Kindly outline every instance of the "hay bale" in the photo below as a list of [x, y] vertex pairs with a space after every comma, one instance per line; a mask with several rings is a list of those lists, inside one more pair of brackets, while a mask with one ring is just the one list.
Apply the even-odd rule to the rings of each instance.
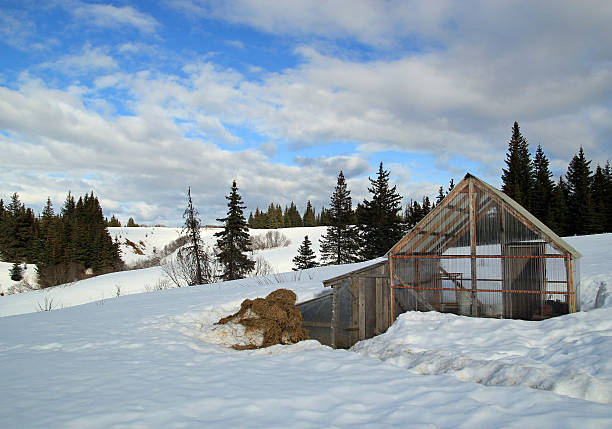
[[266, 347], [276, 344], [292, 344], [304, 340], [309, 339], [308, 332], [301, 327], [302, 321], [301, 314], [295, 304], [297, 297], [293, 291], [285, 289], [279, 289], [270, 293], [266, 298], [246, 299], [241, 303], [240, 309], [237, 313], [220, 319], [216, 324], [240, 324], [246, 327], [246, 332], [251, 334], [256, 331], [261, 333], [262, 342], [258, 344], [238, 345], [232, 346], [237, 349], [253, 349]]

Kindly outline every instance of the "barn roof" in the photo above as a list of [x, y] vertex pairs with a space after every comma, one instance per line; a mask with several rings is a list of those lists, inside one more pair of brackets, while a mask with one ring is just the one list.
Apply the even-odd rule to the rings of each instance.
[[[447, 196], [406, 235], [393, 246], [386, 255], [393, 254], [421, 254], [440, 253], [457, 243], [458, 237], [469, 234], [469, 206], [470, 202], [468, 189], [472, 188], [476, 194], [474, 202], [474, 208], [476, 217], [482, 224], [486, 218], [491, 219], [495, 213], [503, 213], [512, 217], [514, 222], [522, 229], [518, 235], [525, 241], [533, 241], [542, 240], [561, 253], [570, 255], [576, 258], [581, 257], [580, 253], [510, 197], [487, 183], [468, 173], [463, 180], [450, 191]], [[506, 226], [497, 225], [502, 231]]]

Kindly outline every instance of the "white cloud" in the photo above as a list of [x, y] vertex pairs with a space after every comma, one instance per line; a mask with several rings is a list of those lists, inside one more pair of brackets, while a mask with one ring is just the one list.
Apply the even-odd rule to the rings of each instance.
[[83, 24], [92, 25], [100, 27], [117, 29], [127, 25], [128, 26], [134, 27], [143, 33], [155, 33], [159, 23], [151, 16], [137, 10], [130, 6], [117, 7], [109, 4], [93, 4], [81, 3], [73, 12], [76, 19]]
[[106, 71], [116, 69], [118, 66], [116, 62], [106, 51], [106, 49], [99, 47], [92, 47], [90, 43], [86, 43], [79, 55], [65, 55], [54, 61], [43, 63], [38, 67], [56, 70], [69, 75], [77, 75], [99, 70]]
[[399, 0], [384, 1], [370, 0], [333, 0], [327, 1], [287, 0], [280, 4], [273, 0], [236, 0], [232, 1], [214, 0], [176, 0], [169, 3], [188, 14], [216, 18], [234, 23], [247, 24], [259, 30], [282, 35], [286, 34], [295, 36], [310, 35], [327, 38], [341, 38], [354, 39], [363, 43], [375, 46], [393, 46], [399, 37], [405, 37], [416, 33], [437, 30], [443, 22], [449, 1], [424, 2]]
[[323, 170], [326, 174], [331, 176], [338, 175], [339, 171], [343, 171], [343, 175], [347, 178], [349, 178], [362, 175], [368, 172], [369, 168], [367, 160], [358, 156], [346, 156], [320, 157], [312, 158], [301, 156], [294, 157], [294, 162], [303, 167], [310, 166]]
[[[224, 199], [232, 179], [237, 179], [249, 208], [294, 200], [301, 207], [309, 198], [316, 207], [327, 204], [339, 169], [346, 173], [355, 201], [362, 199], [380, 152], [393, 151], [428, 154], [433, 160], [431, 168], [445, 171], [458, 181], [463, 175], [464, 162], [457, 162], [458, 156], [466, 159], [489, 179], [499, 177], [512, 122], [517, 119], [533, 150], [541, 142], [553, 165], [562, 170], [581, 144], [595, 163], [605, 161], [611, 152], [612, 46], [612, 12], [608, 3], [545, 2], [383, 2], [373, 1], [329, 2], [289, 1], [280, 8], [266, 1], [190, 2], [185, 0], [173, 3], [194, 15], [246, 24], [277, 35], [297, 36], [299, 61], [295, 66], [271, 73], [246, 64], [247, 75], [215, 63], [216, 57], [202, 51], [193, 55], [190, 64], [178, 63], [179, 72], [163, 71], [152, 56], [132, 73], [121, 69], [107, 48], [86, 44], [80, 54], [52, 59], [42, 67], [94, 78], [94, 87], [75, 85], [60, 90], [24, 72], [22, 83], [0, 88], [0, 146], [0, 195], [22, 190], [39, 202], [47, 197], [35, 187], [42, 182], [52, 197], [71, 189], [77, 194], [92, 187], [110, 201], [134, 203], [111, 206], [146, 223], [174, 223], [182, 211], [184, 190], [191, 184], [207, 224], [225, 212]], [[74, 14], [83, 22], [107, 28], [134, 27], [148, 35], [160, 28], [158, 21], [129, 7], [82, 3]], [[424, 165], [392, 164], [392, 176], [405, 196], [420, 199], [424, 193], [435, 194], [439, 185], [414, 173]], [[307, 151], [314, 146], [334, 145], [338, 142], [352, 143], [358, 151], [338, 156], [318, 156], [323, 150]], [[368, 44], [374, 53], [366, 60], [333, 42], [336, 37]], [[122, 59], [151, 48], [135, 40], [116, 45]], [[98, 94], [115, 92], [123, 97], [119, 115]], [[287, 148], [294, 150], [296, 167], [270, 161], [269, 156], [288, 158]], [[266, 141], [257, 147], [240, 134], [242, 128]], [[62, 171], [66, 176], [48, 180], [48, 171]], [[330, 49], [321, 49], [318, 38], [326, 38]], [[233, 146], [231, 151], [222, 150], [218, 144]], [[249, 80], [250, 72], [257, 72], [257, 79]], [[171, 55], [157, 47], [159, 56]]]
[[238, 40], [229, 40], [225, 42], [231, 46], [235, 47], [239, 49], [244, 49], [245, 47], [244, 43], [242, 41]]

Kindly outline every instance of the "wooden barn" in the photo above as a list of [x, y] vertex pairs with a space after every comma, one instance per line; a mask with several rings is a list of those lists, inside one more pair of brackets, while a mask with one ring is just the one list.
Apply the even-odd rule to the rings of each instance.
[[[337, 348], [347, 348], [359, 341], [384, 332], [401, 313], [412, 310], [447, 312], [465, 316], [538, 320], [579, 311], [579, 282], [578, 259], [582, 255], [508, 196], [477, 178], [468, 174], [438, 205], [385, 255], [386, 259], [364, 268], [324, 281], [324, 285], [333, 289], [331, 296], [319, 298], [327, 310], [304, 317], [305, 324], [317, 322], [323, 313], [332, 311], [318, 327], [326, 336], [325, 343]], [[311, 337], [318, 338], [315, 331]]]

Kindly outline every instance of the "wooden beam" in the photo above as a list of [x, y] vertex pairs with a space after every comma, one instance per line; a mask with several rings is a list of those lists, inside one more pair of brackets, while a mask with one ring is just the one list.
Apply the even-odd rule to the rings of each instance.
[[393, 287], [394, 283], [393, 279], [394, 273], [394, 265], [392, 256], [389, 254], [389, 297], [390, 300], [389, 305], [390, 309], [389, 326], [393, 323], [395, 319], [394, 314], [394, 296]]
[[[403, 247], [427, 224], [435, 217], [438, 210], [434, 209], [427, 215], [422, 220], [391, 249], [389, 253], [396, 253]], [[457, 194], [462, 193], [465, 188], [466, 184], [466, 180], [463, 180], [445, 197], [438, 207], [442, 208], [449, 204], [453, 201]]]
[[476, 293], [477, 287], [477, 262], [476, 257], [477, 251], [476, 228], [476, 195], [474, 191], [474, 187], [473, 180], [469, 180], [469, 215], [470, 235], [471, 275], [472, 279], [471, 283], [472, 295], [471, 293], [472, 305], [472, 316], [477, 317], [478, 315], [477, 297]]
[[568, 255], [566, 261], [567, 261], [566, 265], [567, 277], [567, 292], [569, 293], [568, 300], [568, 308], [570, 313], [576, 313], [576, 298], [574, 282], [573, 269], [573, 260], [571, 255]]
[[361, 278], [358, 278], [358, 305], [359, 317], [358, 321], [359, 331], [359, 340], [363, 340], [366, 339], [366, 308], [365, 283], [365, 279]]
[[[412, 245], [408, 251], [409, 253], [413, 252], [425, 241], [432, 236], [429, 231], [425, 231], [428, 225], [423, 225], [422, 229], [420, 229], [413, 235], [420, 234], [424, 235]], [[429, 227], [429, 229], [436, 229], [441, 226], [444, 222], [448, 221], [453, 216], [459, 216], [456, 209], [451, 211], [449, 211], [436, 222], [433, 226]], [[458, 204], [462, 203], [465, 198], [462, 198], [463, 195], [461, 195], [457, 198], [461, 198]], [[445, 207], [442, 206], [433, 210], [441, 211]], [[450, 229], [448, 228], [440, 233], [440, 235], [444, 234]], [[453, 223], [449, 222], [449, 227]], [[441, 242], [438, 238], [436, 241]]]

